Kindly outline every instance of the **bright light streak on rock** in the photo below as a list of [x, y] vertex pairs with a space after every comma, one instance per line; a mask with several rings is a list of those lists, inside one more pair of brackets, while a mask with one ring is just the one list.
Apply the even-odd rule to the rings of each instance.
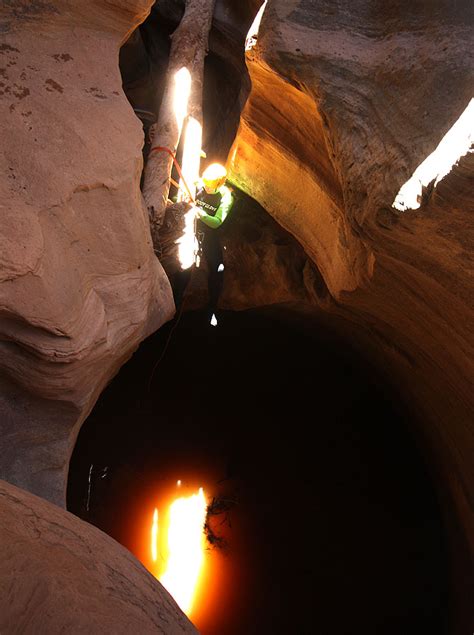
[[153, 518], [152, 528], [151, 535], [151, 544], [152, 558], [153, 562], [156, 562], [158, 557], [158, 511], [155, 507]]
[[265, 1], [258, 12], [248, 32], [246, 39], [245, 50], [248, 51], [252, 49], [256, 44], [258, 36], [260, 26], [263, 15], [267, 4], [267, 0]]
[[[202, 126], [196, 119], [190, 116], [186, 124], [182, 163], [182, 172], [191, 194], [194, 200], [196, 192], [196, 183], [199, 179], [200, 173], [200, 165], [202, 138]], [[187, 190], [182, 179], [180, 181], [180, 189], [178, 193], [178, 201], [184, 200], [189, 197]]]
[[184, 119], [187, 115], [188, 107], [188, 102], [191, 90], [191, 75], [187, 68], [183, 67], [175, 74], [175, 83], [173, 99], [173, 107], [179, 130], [181, 130], [183, 125]]
[[[193, 198], [195, 197], [196, 191], [196, 183], [199, 177], [202, 137], [202, 126], [195, 118], [189, 117], [186, 128], [182, 164], [182, 173], [188, 187]], [[178, 248], [178, 257], [183, 271], [188, 269], [194, 264], [198, 246], [195, 235], [195, 212], [191, 210], [184, 215], [184, 226], [182, 235], [176, 241]], [[189, 197], [187, 189], [184, 184], [183, 178], [181, 179], [178, 194], [179, 201]]]
[[184, 612], [189, 615], [191, 611], [199, 577], [204, 559], [205, 539], [203, 530], [206, 516], [207, 504], [203, 490], [201, 487], [197, 494], [175, 500], [170, 507], [170, 518], [168, 532], [168, 548], [169, 552], [166, 569], [160, 580]]
[[420, 207], [422, 189], [434, 180], [434, 186], [446, 176], [461, 157], [469, 152], [474, 140], [474, 99], [472, 99], [460, 117], [443, 138], [435, 150], [420, 164], [411, 177], [402, 187], [396, 197], [392, 206], [399, 211], [415, 210]]
[[182, 235], [175, 241], [178, 246], [178, 256], [182, 270], [188, 270], [194, 263], [198, 247], [196, 238], [194, 225], [195, 219], [195, 213], [194, 208], [185, 213], [183, 218], [184, 222], [184, 227]]

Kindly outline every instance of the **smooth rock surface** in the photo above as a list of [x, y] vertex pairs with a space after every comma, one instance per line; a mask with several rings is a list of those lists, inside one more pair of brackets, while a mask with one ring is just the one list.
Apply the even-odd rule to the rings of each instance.
[[119, 47], [132, 29], [147, 16], [152, 0], [84, 2], [57, 0], [45, 2], [6, 2], [0, 7], [0, 100], [2, 149], [0, 177], [0, 477], [63, 505], [69, 459], [80, 426], [103, 388], [141, 341], [173, 315], [174, 306], [168, 280], [153, 253], [147, 216], [140, 195], [142, 128], [122, 92], [118, 60]]
[[[391, 207], [399, 190], [461, 115], [472, 97], [473, 64], [472, 53], [473, 13], [472, 2], [416, 4], [408, 2], [387, 3], [274, 0], [268, 3], [256, 47], [247, 58], [253, 87], [231, 155], [231, 179], [255, 199], [299, 241], [320, 272], [331, 297], [312, 297], [317, 311], [327, 311], [379, 365], [400, 387], [424, 424], [414, 432], [431, 465], [445, 509], [446, 524], [453, 538], [452, 548], [459, 565], [454, 613], [460, 620], [451, 632], [464, 632], [469, 619], [472, 584], [472, 558], [474, 551], [474, 371], [473, 304], [474, 290], [472, 213], [473, 154], [463, 157], [433, 191], [424, 191], [419, 209], [399, 212]], [[301, 310], [311, 312], [306, 300]]]
[[166, 591], [127, 550], [101, 531], [60, 508], [0, 480], [0, 556], [2, 564], [0, 571], [0, 631], [5, 635], [22, 634], [84, 633], [93, 634], [106, 633], [151, 635], [152, 634], [177, 635], [197, 632]]

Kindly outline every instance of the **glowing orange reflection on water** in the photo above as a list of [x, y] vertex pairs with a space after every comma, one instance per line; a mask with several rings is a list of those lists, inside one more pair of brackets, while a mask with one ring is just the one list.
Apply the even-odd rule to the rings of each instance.
[[153, 518], [151, 534], [151, 548], [152, 558], [153, 562], [156, 562], [158, 558], [158, 511], [155, 507]]
[[190, 617], [194, 600], [205, 557], [205, 542], [204, 527], [206, 516], [207, 504], [203, 489], [199, 488], [198, 492], [188, 496], [181, 496], [175, 499], [166, 511], [159, 530], [158, 525], [158, 508], [154, 511], [151, 530], [151, 551], [152, 559], [155, 564], [153, 573], [173, 597], [184, 612]]
[[[222, 551], [209, 545], [201, 526], [202, 548], [198, 574], [194, 573], [195, 579], [190, 606], [185, 606], [185, 583], [181, 598], [166, 581], [166, 573], [169, 559], [168, 533], [172, 514], [171, 509], [175, 501], [194, 497], [195, 507], [203, 510], [202, 497], [209, 503], [220, 488], [213, 484], [219, 480], [219, 476], [213, 472], [184, 474], [185, 470], [178, 473], [165, 467], [161, 476], [148, 485], [144, 484], [143, 497], [136, 501], [138, 514], [134, 515], [133, 526], [129, 527], [133, 536], [129, 544], [131, 549], [153, 576], [157, 578], [170, 593], [203, 635], [215, 635], [222, 631], [222, 625], [231, 620], [231, 611], [236, 605], [235, 591], [239, 583], [239, 569], [227, 551]], [[230, 529], [218, 518], [216, 524], [219, 532], [228, 541]]]

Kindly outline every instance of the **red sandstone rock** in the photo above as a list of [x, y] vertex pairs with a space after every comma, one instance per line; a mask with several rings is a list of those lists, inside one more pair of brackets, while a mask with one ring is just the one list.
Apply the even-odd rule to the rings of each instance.
[[152, 634], [176, 635], [197, 632], [166, 591], [127, 550], [99, 530], [54, 505], [0, 480], [0, 631], [6, 635], [14, 633], [77, 633]]
[[[414, 432], [422, 442], [438, 482], [446, 519], [455, 539], [460, 559], [468, 562], [474, 550], [474, 412], [473, 267], [472, 197], [473, 155], [464, 156], [416, 211], [397, 212], [391, 207], [400, 188], [456, 121], [472, 98], [472, 7], [468, 0], [452, 5], [403, 2], [374, 5], [363, 0], [347, 3], [271, 0], [262, 23], [257, 47], [248, 59], [253, 87], [233, 150], [232, 180], [260, 202], [301, 244], [322, 275], [333, 300], [313, 298], [313, 303], [355, 340], [399, 386], [419, 414], [424, 425]], [[468, 577], [458, 576], [457, 600], [469, 614]], [[305, 300], [300, 308], [308, 313], [309, 305]]]
[[[264, 18], [257, 48], [249, 62], [253, 88], [234, 149], [232, 178], [300, 242], [310, 260], [266, 223], [255, 241], [227, 231], [232, 250], [227, 259], [226, 286], [222, 300], [226, 309], [291, 301], [309, 316], [315, 310], [349, 334], [410, 397], [424, 425], [414, 432], [422, 440], [439, 484], [447, 525], [456, 537], [460, 558], [467, 562], [474, 532], [474, 474], [472, 297], [472, 194], [473, 154], [463, 158], [418, 210], [399, 214], [391, 206], [399, 189], [457, 119], [472, 95], [472, 50], [469, 25], [470, 2], [427, 4], [405, 2], [374, 5], [363, 0], [347, 3], [271, 0]], [[111, 375], [128, 356], [138, 328], [126, 318], [139, 302], [149, 302], [149, 277], [138, 276], [143, 291], [130, 281], [129, 307], [114, 302], [113, 267], [136, 263], [149, 233], [144, 229], [119, 230], [131, 206], [139, 207], [137, 189], [131, 188], [130, 156], [139, 157], [140, 133], [122, 97], [112, 96], [119, 83], [111, 52], [149, 3], [116, 4], [91, 8], [92, 3], [58, 3], [50, 4], [49, 13], [28, 14], [26, 2], [5, 18], [8, 47], [0, 50], [1, 70], [10, 81], [4, 121], [15, 122], [15, 134], [6, 126], [6, 138], [16, 161], [4, 167], [6, 198], [15, 187], [14, 219], [2, 233], [2, 270], [11, 281], [2, 301], [3, 365], [7, 370], [4, 382], [26, 376], [20, 389], [8, 383], [3, 418], [2, 462], [9, 477], [59, 501], [62, 493], [52, 489], [52, 466], [57, 465], [62, 477], [80, 420]], [[78, 214], [89, 214], [92, 205], [96, 210], [86, 224], [104, 222], [84, 231], [89, 240], [107, 230], [107, 239], [93, 242], [94, 261], [104, 259], [103, 267], [89, 269], [88, 252], [77, 253]], [[37, 60], [52, 59], [56, 73], [36, 77]], [[123, 189], [110, 208], [111, 191], [106, 176], [119, 179]], [[71, 241], [55, 248], [58, 235], [71, 226]], [[466, 605], [466, 587], [461, 581], [457, 601]], [[66, 28], [71, 17], [79, 24], [74, 38]], [[67, 99], [67, 110], [56, 110], [53, 99]], [[108, 294], [90, 291], [106, 279]], [[260, 229], [256, 217], [247, 223], [250, 234]], [[25, 36], [34, 30], [42, 36], [32, 45]], [[29, 60], [24, 69], [15, 67], [26, 50]], [[52, 111], [56, 125], [41, 125]], [[64, 279], [60, 269], [71, 260], [71, 269]], [[66, 83], [71, 62], [79, 66]], [[38, 131], [40, 140], [33, 146], [30, 133]], [[79, 104], [76, 120], [71, 117], [72, 104]], [[37, 109], [20, 108], [34, 99]], [[33, 88], [20, 80], [23, 70]], [[148, 269], [154, 269], [148, 246]], [[109, 125], [116, 135], [102, 134]], [[137, 320], [143, 325], [143, 305]], [[32, 167], [40, 171], [30, 180]]]
[[150, 10], [151, 0], [103, 2], [57, 0], [39, 3], [21, 2], [3, 4], [0, 10], [0, 112], [2, 148], [0, 176], [0, 391], [0, 476], [63, 505], [69, 457], [80, 427], [102, 389], [142, 340], [172, 316], [174, 308], [168, 280], [154, 255], [147, 218], [140, 195], [142, 129], [122, 91], [118, 60], [119, 45]]

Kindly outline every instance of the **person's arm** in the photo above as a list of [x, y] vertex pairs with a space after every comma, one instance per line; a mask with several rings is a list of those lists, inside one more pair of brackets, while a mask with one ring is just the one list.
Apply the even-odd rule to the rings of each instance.
[[221, 203], [214, 217], [207, 214], [202, 210], [199, 210], [199, 217], [202, 222], [213, 229], [220, 227], [227, 217], [234, 203], [234, 199], [230, 189], [224, 186], [222, 189], [222, 196]]

